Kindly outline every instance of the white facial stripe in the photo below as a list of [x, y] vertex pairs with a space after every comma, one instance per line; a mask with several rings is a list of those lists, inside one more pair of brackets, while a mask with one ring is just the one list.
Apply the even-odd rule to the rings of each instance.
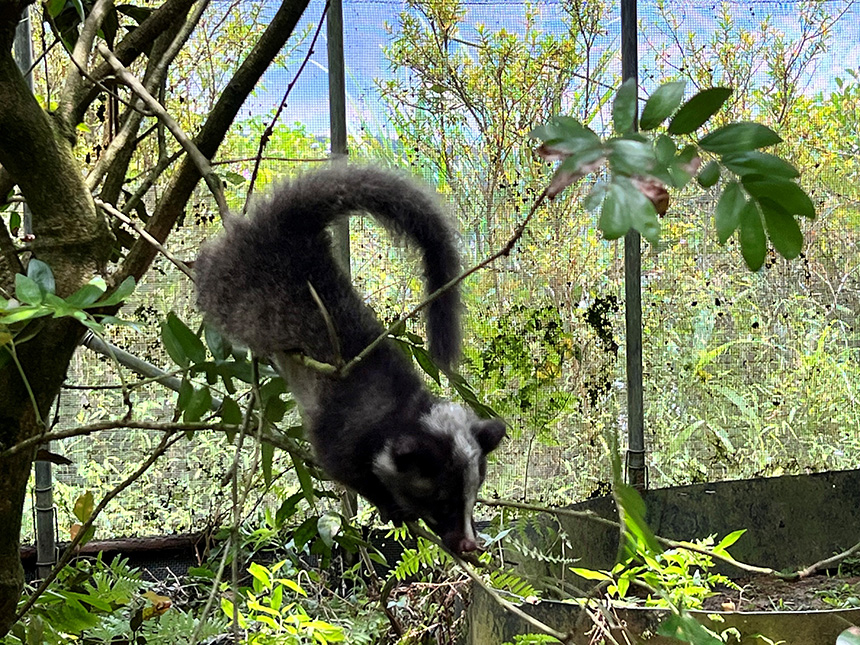
[[463, 510], [464, 515], [463, 517], [464, 537], [470, 540], [476, 541], [476, 537], [474, 533], [472, 520], [473, 509], [476, 502], [480, 479], [477, 459], [467, 462], [466, 470], [464, 474], [464, 498], [465, 506]]
[[453, 445], [452, 460], [463, 467], [463, 524], [464, 538], [475, 541], [476, 537], [473, 530], [472, 515], [480, 484], [479, 466], [481, 455], [481, 450], [471, 429], [475, 417], [470, 411], [459, 405], [448, 402], [436, 404], [422, 420], [429, 431], [451, 437]]
[[383, 481], [389, 480], [396, 474], [397, 470], [393, 460], [390, 442], [374, 457], [372, 469], [373, 473]]

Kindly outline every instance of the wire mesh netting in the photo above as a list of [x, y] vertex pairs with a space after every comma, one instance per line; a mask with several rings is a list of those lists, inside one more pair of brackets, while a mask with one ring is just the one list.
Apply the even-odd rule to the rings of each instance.
[[[713, 233], [714, 192], [693, 187], [673, 198], [657, 247], [644, 246], [642, 273], [646, 445], [651, 486], [856, 467], [860, 454], [857, 425], [858, 344], [854, 321], [860, 309], [857, 170], [860, 81], [860, 8], [849, 2], [640, 2], [640, 94], [644, 97], [663, 81], [686, 79], [688, 96], [706, 86], [725, 85], [736, 89], [721, 120], [756, 119], [772, 126], [786, 139], [778, 151], [801, 169], [803, 186], [816, 202], [819, 218], [804, 224], [805, 252], [793, 263], [772, 255], [759, 273], [747, 271], [734, 240], [720, 247]], [[528, 131], [555, 113], [572, 114], [600, 133], [609, 130], [609, 105], [620, 76], [618, 8], [601, 2], [344, 2], [348, 116], [351, 156], [409, 168], [440, 189], [462, 229], [467, 265], [475, 264], [506, 244], [552, 173], [534, 154]], [[565, 504], [605, 491], [611, 472], [606, 448], [614, 434], [626, 440], [622, 246], [599, 239], [594, 216], [581, 205], [595, 178], [587, 178], [540, 211], [512, 252], [466, 282], [468, 317], [463, 372], [482, 400], [511, 422], [510, 439], [493, 459], [487, 488], [503, 496]], [[230, 460], [222, 444], [196, 440], [177, 449], [107, 516], [101, 530], [110, 535], [188, 529], [226, 511], [215, 484]], [[415, 268], [371, 225], [362, 220], [351, 225], [354, 279], [388, 320], [421, 299]], [[267, 154], [288, 159], [326, 156], [328, 132], [326, 47], [317, 46], [291, 95]], [[87, 437], [65, 441], [61, 451], [75, 463], [56, 470], [60, 501], [68, 507], [82, 488], [106, 488], [134, 465], [158, 437], [146, 431], [123, 431], [97, 440]], [[324, 6], [315, 0], [306, 13], [302, 43], [269, 75], [245, 112], [228, 158], [249, 159], [256, 155], [259, 135], [294, 77]], [[193, 311], [193, 293], [168, 263], [159, 263], [141, 288], [141, 300], [126, 314], [155, 328], [163, 311]], [[70, 425], [123, 415], [124, 403], [116, 391], [66, 389], [61, 399], [62, 423]], [[205, 194], [170, 243], [175, 254], [191, 259], [202, 237], [215, 232]], [[118, 376], [110, 361], [80, 354], [69, 381], [76, 385], [116, 383]], [[166, 420], [173, 414], [174, 393], [150, 389], [134, 395], [135, 414]], [[156, 333], [130, 334], [123, 330], [114, 341], [158, 365], [167, 364]], [[265, 181], [291, 172], [300, 164], [273, 159], [262, 166]], [[224, 167], [247, 179], [250, 161], [237, 161]], [[254, 17], [262, 22], [273, 8], [264, 3]], [[237, 181], [232, 199], [242, 198], [244, 186]]]

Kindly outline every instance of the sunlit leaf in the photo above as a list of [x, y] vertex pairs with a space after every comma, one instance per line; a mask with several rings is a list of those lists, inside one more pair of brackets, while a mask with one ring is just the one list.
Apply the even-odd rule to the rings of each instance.
[[618, 503], [622, 510], [625, 528], [646, 548], [649, 553], [657, 554], [663, 551], [645, 520], [646, 509], [644, 501], [636, 489], [626, 484], [620, 483], [615, 486], [615, 493]]
[[96, 306], [112, 306], [120, 303], [126, 299], [135, 289], [135, 281], [134, 277], [130, 276], [119, 285], [115, 291], [103, 300], [97, 302]]
[[43, 290], [37, 282], [31, 278], [22, 274], [16, 274], [15, 279], [15, 296], [18, 301], [31, 305], [38, 305], [42, 303], [44, 294]]
[[87, 491], [87, 492], [79, 496], [74, 503], [73, 510], [75, 517], [83, 523], [90, 519], [95, 507], [93, 491]]
[[342, 525], [342, 518], [337, 513], [327, 512], [318, 519], [317, 528], [320, 536], [324, 543], [330, 548], [333, 546], [335, 536], [340, 532]]

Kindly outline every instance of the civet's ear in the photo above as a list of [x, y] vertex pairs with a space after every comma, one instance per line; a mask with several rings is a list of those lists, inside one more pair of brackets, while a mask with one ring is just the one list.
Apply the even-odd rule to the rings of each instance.
[[506, 425], [501, 419], [493, 418], [491, 419], [484, 419], [474, 422], [471, 427], [474, 437], [485, 454], [492, 452], [499, 444], [506, 434]]

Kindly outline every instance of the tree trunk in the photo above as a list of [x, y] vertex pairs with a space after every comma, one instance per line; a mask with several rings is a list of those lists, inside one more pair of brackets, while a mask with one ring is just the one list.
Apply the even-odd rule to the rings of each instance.
[[[97, 274], [105, 274], [105, 265], [113, 246], [113, 238], [103, 215], [96, 207], [84, 180], [81, 166], [73, 154], [75, 128], [98, 92], [89, 80], [104, 78], [109, 68], [105, 63], [92, 69], [85, 80], [72, 65], [58, 110], [52, 116], [44, 112], [27, 86], [11, 54], [14, 32], [22, 10], [31, 0], [0, 0], [0, 205], [11, 186], [17, 185], [32, 211], [35, 238], [23, 258], [37, 257], [52, 267], [59, 297], [68, 296]], [[9, 341], [20, 329], [0, 327], [0, 452], [45, 430], [45, 423], [84, 329], [72, 318], [39, 318], [28, 323], [26, 332]], [[212, 159], [247, 96], [288, 41], [309, 0], [283, 0], [278, 11], [231, 80], [194, 140], [206, 157]], [[0, 459], [0, 638], [12, 627], [24, 580], [20, 559], [20, 534], [22, 513], [30, 471], [36, 449]], [[165, 31], [166, 26], [183, 20], [194, 0], [167, 0], [115, 47], [117, 57], [126, 65], [151, 46], [152, 41]], [[185, 158], [146, 227], [152, 235], [163, 242], [183, 212], [201, 173]], [[24, 271], [20, 253], [0, 219], [0, 287], [4, 296], [14, 294], [15, 274]], [[138, 241], [113, 277], [142, 276], [156, 255], [150, 243]], [[99, 25], [88, 25], [94, 35]]]

